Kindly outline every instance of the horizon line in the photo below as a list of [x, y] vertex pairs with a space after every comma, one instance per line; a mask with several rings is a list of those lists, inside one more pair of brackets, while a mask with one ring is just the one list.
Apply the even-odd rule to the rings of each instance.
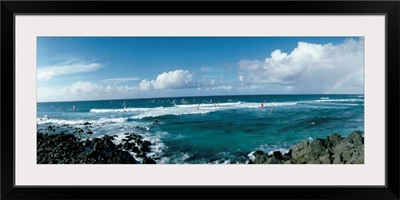
[[200, 96], [202, 95], [194, 96], [179, 96], [159, 97], [151, 97], [133, 98], [113, 99], [102, 99], [82, 100], [73, 100], [53, 101], [37, 101], [37, 103], [56, 103], [75, 102], [79, 102], [98, 101], [111, 101], [126, 100], [130, 100], [149, 99], [156, 99], [175, 98], [183, 98], [202, 97], [209, 97], [214, 96], [218, 97], [223, 96], [253, 96], [262, 95], [266, 96], [283, 95], [364, 95], [364, 93], [356, 94], [358, 93], [346, 94], [331, 94], [315, 93], [311, 93], [309, 94], [244, 94], [224, 95], [206, 95]]

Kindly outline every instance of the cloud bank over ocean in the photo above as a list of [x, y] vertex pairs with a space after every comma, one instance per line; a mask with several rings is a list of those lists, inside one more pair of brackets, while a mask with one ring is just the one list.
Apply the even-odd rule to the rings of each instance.
[[[38, 65], [37, 75], [38, 87], [38, 101], [112, 99], [178, 96], [188, 96], [209, 95], [256, 94], [362, 94], [364, 90], [364, 43], [363, 38], [342, 38], [341, 42], [310, 42], [298, 41], [290, 48], [284, 45], [275, 47], [261, 53], [256, 51], [231, 58], [225, 47], [214, 49], [205, 45], [198, 51], [196, 46], [190, 46], [190, 52], [204, 52], [196, 54], [198, 58], [191, 60], [189, 54], [182, 54], [177, 60], [163, 51], [159, 56], [169, 58], [170, 63], [162, 62], [157, 63], [157, 67], [146, 66], [146, 61], [150, 64], [154, 58], [147, 54], [142, 57], [150, 57], [139, 67], [135, 65], [135, 61], [119, 63], [106, 61], [97, 58], [96, 62], [78, 57], [66, 58], [60, 62], [49, 65]], [[122, 59], [124, 55], [109, 53], [116, 57]], [[256, 53], [258, 54], [257, 59], [247, 59]], [[215, 62], [219, 58], [224, 58], [225, 62]], [[241, 38], [240, 45], [246, 42], [246, 38]], [[205, 49], [214, 54], [206, 56]], [[185, 64], [170, 64], [178, 61]], [[186, 45], [182, 42], [176, 48]], [[174, 49], [173, 45], [169, 44], [169, 48]], [[264, 42], [262, 37], [260, 43]], [[151, 52], [140, 52], [143, 54]], [[136, 53], [136, 50], [129, 53]]]

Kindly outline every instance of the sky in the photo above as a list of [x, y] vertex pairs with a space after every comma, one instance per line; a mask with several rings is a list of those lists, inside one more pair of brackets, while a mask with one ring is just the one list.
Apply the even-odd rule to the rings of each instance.
[[97, 100], [198, 96], [221, 95], [274, 94], [364, 94], [364, 41], [362, 37], [37, 37], [37, 102]]

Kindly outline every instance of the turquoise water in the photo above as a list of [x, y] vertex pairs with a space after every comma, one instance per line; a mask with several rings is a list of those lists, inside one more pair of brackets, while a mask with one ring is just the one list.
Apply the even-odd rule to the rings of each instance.
[[[127, 132], [132, 132], [140, 134], [146, 139], [152, 142], [152, 152], [149, 156], [156, 158], [159, 164], [177, 164], [236, 163], [241, 164], [249, 160], [248, 153], [258, 150], [268, 151], [279, 150], [285, 152], [294, 144], [303, 140], [311, 140], [319, 137], [324, 138], [328, 135], [335, 133], [345, 136], [354, 131], [364, 131], [364, 95], [248, 95], [246, 96], [219, 96], [160, 98], [71, 102], [50, 102], [37, 104], [37, 122], [39, 131], [54, 134], [64, 131], [73, 134], [76, 128], [88, 129], [94, 133], [76, 135], [83, 138], [101, 137], [106, 134], [117, 136], [114, 142], [118, 144]], [[56, 131], [47, 131], [46, 127], [50, 125], [58, 127]], [[260, 108], [263, 101], [265, 108]], [[153, 125], [155, 119], [159, 122]], [[84, 125], [85, 121], [91, 125]]]

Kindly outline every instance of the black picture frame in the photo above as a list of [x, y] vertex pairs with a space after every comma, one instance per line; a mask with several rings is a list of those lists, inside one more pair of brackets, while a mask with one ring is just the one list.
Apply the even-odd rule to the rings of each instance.
[[[399, 54], [400, 1], [220, 1], [121, 1], [1, 1], [1, 135], [1, 199], [8, 199], [399, 199], [399, 170], [399, 132]], [[156, 14], [233, 14], [237, 15], [270, 14], [290, 15], [295, 14], [314, 14], [357, 15], [380, 14], [386, 15], [386, 133], [386, 153], [386, 186], [381, 186], [289, 186], [264, 186], [188, 186], [128, 187], [100, 186], [76, 187], [72, 186], [64, 187], [15, 187], [14, 182], [14, 173], [15, 165], [14, 161], [15, 107], [15, 75], [14, 20], [16, 15], [33, 14], [99, 14], [103, 15], [118, 14], [144, 14], [149, 15]]]

